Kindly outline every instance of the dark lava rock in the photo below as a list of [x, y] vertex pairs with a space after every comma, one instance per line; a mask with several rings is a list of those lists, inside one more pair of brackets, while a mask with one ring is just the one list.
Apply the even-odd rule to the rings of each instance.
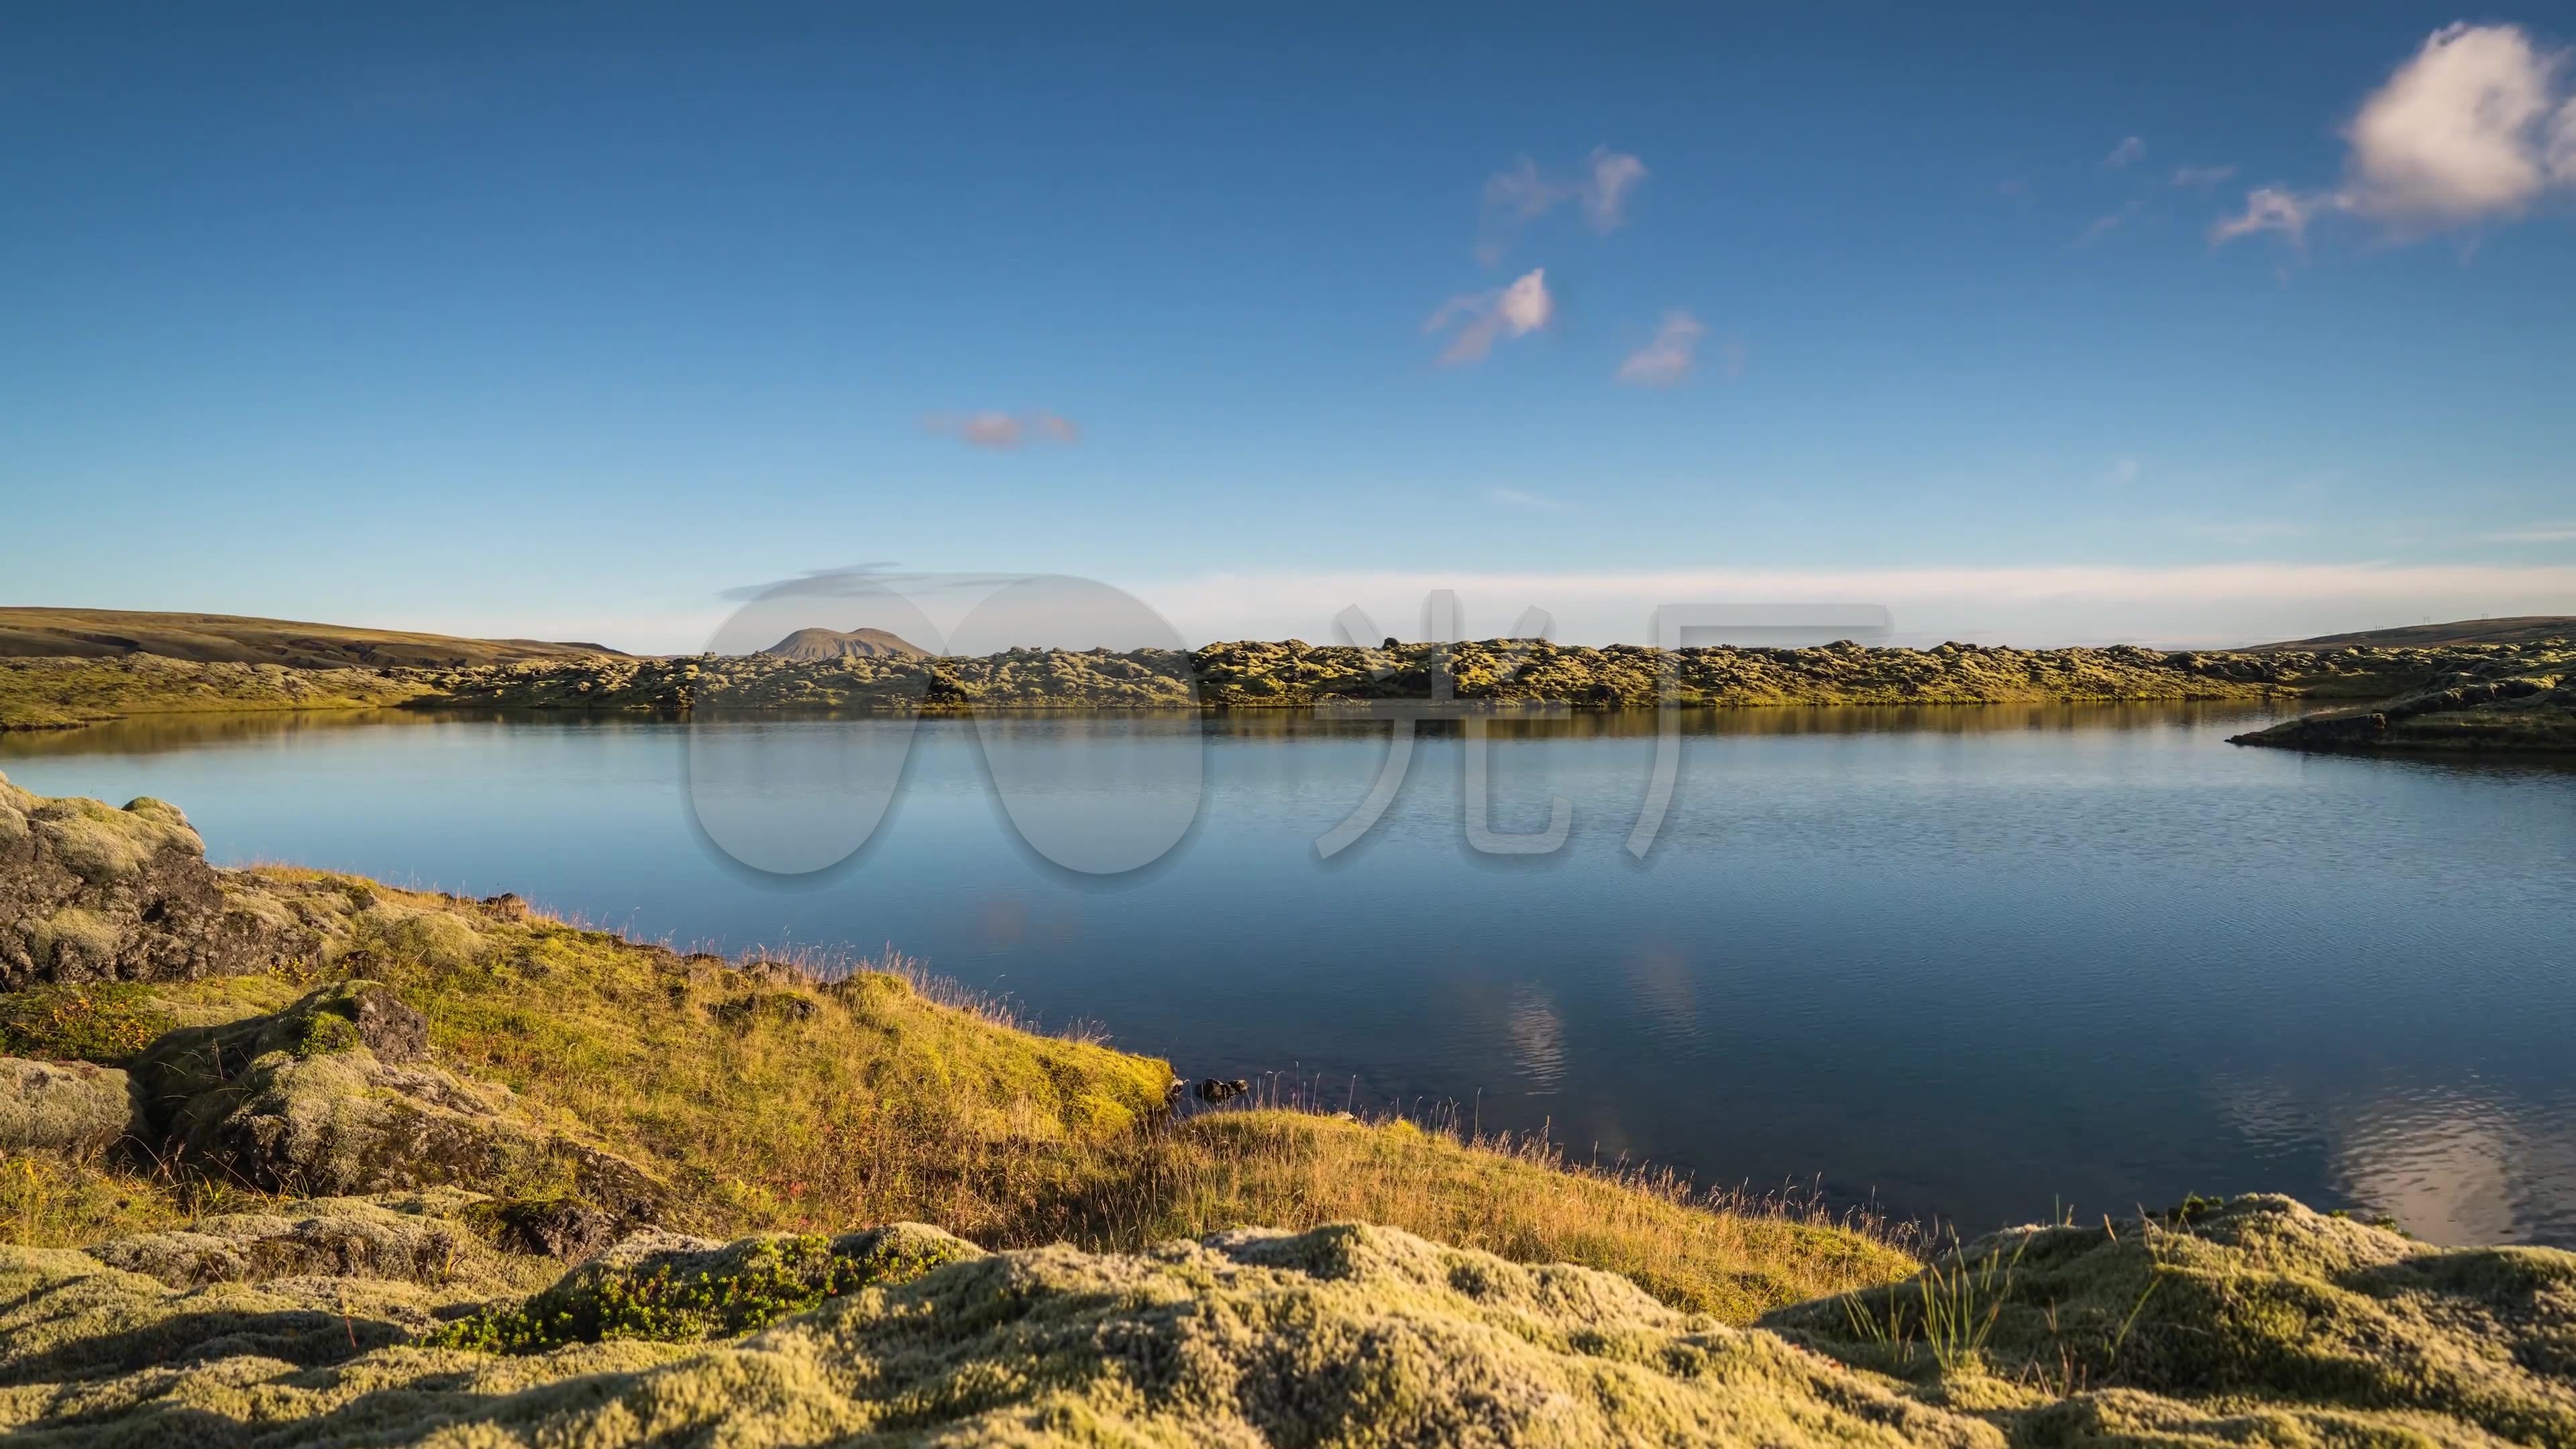
[[173, 980], [256, 971], [310, 944], [292, 914], [262, 896], [256, 886], [207, 865], [202, 841], [177, 808], [157, 799], [139, 798], [120, 810], [86, 798], [47, 799], [16, 789], [0, 777], [0, 990], [57, 982]]

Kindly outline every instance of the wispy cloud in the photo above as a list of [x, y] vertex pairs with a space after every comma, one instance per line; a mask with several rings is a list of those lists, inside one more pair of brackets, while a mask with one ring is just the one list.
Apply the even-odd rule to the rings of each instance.
[[2142, 472], [2142, 465], [2139, 459], [2132, 457], [2122, 457], [2113, 464], [2108, 474], [2108, 481], [2115, 486], [2126, 487], [2137, 482]]
[[1588, 176], [1580, 197], [1586, 216], [1596, 229], [1606, 233], [1624, 224], [1626, 203], [1630, 194], [1648, 175], [1647, 169], [1636, 156], [1612, 151], [1605, 147], [1596, 147], [1587, 159]]
[[1618, 381], [1640, 386], [1667, 387], [1677, 384], [1693, 369], [1697, 348], [1707, 329], [1688, 310], [1676, 309], [1666, 313], [1653, 339], [1626, 357], [1616, 375]]
[[1425, 334], [1452, 333], [1438, 360], [1445, 366], [1482, 361], [1498, 341], [1519, 337], [1545, 327], [1553, 315], [1554, 302], [1545, 285], [1545, 268], [1535, 268], [1502, 289], [1452, 298], [1441, 305], [1422, 327]]
[[1566, 511], [1570, 506], [1564, 501], [1536, 492], [1514, 488], [1499, 487], [1488, 490], [1486, 495], [1487, 501], [1509, 507], [1554, 512]]
[[2576, 521], [2537, 523], [2480, 535], [2478, 541], [2505, 544], [2544, 544], [2576, 542]]
[[2141, 159], [2146, 153], [2146, 144], [2140, 136], [2131, 135], [2119, 142], [2104, 158], [2102, 164], [2107, 169], [2124, 169]]
[[967, 413], [942, 413], [925, 416], [921, 422], [927, 431], [956, 438], [974, 447], [1000, 451], [1015, 450], [1032, 441], [1068, 445], [1079, 441], [1080, 429], [1073, 421], [1046, 411], [1018, 415], [998, 410]]
[[2233, 165], [2215, 165], [2203, 167], [2185, 166], [2176, 168], [2172, 175], [2172, 185], [2179, 188], [2196, 189], [2214, 187], [2234, 177], [2240, 169]]
[[1628, 202], [1649, 172], [1638, 156], [1596, 146], [1577, 175], [1553, 176], [1542, 173], [1534, 160], [1523, 156], [1513, 169], [1490, 176], [1485, 189], [1483, 235], [1476, 252], [1489, 265], [1498, 264], [1511, 238], [1523, 226], [1566, 204], [1576, 204], [1594, 229], [1605, 234], [1625, 224]]
[[2131, 200], [2115, 210], [2096, 219], [2078, 236], [2076, 245], [2085, 246], [2118, 229], [2137, 216], [2144, 208], [2146, 204], [2143, 198]]
[[2276, 187], [2260, 187], [2248, 193], [2243, 211], [2214, 223], [2209, 236], [2213, 246], [2268, 231], [2277, 231], [2295, 246], [2304, 246], [2307, 226], [2320, 205], [2317, 199]]
[[2246, 209], [2212, 228], [2214, 245], [2271, 230], [2301, 244], [2311, 219], [2334, 212], [2368, 218], [2400, 237], [2518, 218], [2551, 193], [2576, 191], [2576, 95], [2568, 52], [2542, 49], [2520, 26], [2454, 24], [2435, 32], [2362, 103], [2343, 131], [2347, 147], [2344, 179], [2334, 188], [2259, 187], [2248, 193]]

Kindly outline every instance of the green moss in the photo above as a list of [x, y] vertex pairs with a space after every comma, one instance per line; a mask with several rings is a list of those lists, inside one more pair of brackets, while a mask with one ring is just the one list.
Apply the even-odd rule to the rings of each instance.
[[619, 1339], [686, 1342], [744, 1334], [862, 1288], [904, 1284], [948, 1263], [982, 1255], [973, 1245], [921, 1224], [901, 1224], [840, 1237], [772, 1235], [703, 1250], [678, 1249], [618, 1257], [583, 1266], [554, 1287], [519, 1304], [493, 1307], [444, 1327], [425, 1341], [435, 1345], [514, 1354], [551, 1351], [565, 1345]]

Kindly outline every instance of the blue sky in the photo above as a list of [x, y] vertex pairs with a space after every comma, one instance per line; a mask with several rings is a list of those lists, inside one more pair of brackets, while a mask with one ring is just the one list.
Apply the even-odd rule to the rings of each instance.
[[[1079, 573], [1134, 590], [1192, 637], [1324, 634], [1341, 603], [1408, 620], [1424, 586], [1460, 587], [1475, 631], [1539, 603], [1575, 638], [1641, 638], [1653, 602], [1819, 598], [1890, 602], [1904, 632], [2020, 640], [2221, 640], [2475, 612], [2576, 611], [2576, 72], [2576, 10], [2337, 5], [1944, 13], [1903, 5], [1760, 17], [1707, 7], [1568, 9], [890, 8], [12, 7], [0, 20], [0, 602], [198, 609], [694, 648], [725, 618], [728, 589], [838, 566]], [[2520, 121], [2462, 133], [2501, 96]]]

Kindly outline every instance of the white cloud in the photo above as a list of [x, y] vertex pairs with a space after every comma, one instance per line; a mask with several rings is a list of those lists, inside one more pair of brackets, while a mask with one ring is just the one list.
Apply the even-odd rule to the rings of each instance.
[[2108, 169], [2123, 169], [2142, 158], [2146, 151], [2146, 145], [2140, 137], [2133, 135], [2125, 138], [2104, 158], [2102, 165]]
[[2242, 237], [2268, 231], [2280, 231], [2295, 245], [2304, 245], [2306, 228], [2319, 203], [2315, 198], [2302, 196], [2279, 187], [2262, 187], [2249, 192], [2244, 211], [2215, 223], [2210, 233], [2212, 244], [2217, 245]]
[[1616, 375], [1618, 381], [1642, 386], [1667, 387], [1680, 382], [1692, 369], [1698, 344], [1707, 329], [1686, 310], [1676, 309], [1667, 313], [1652, 340], [1625, 358]]
[[2519, 217], [2552, 192], [2576, 190], [2576, 97], [2568, 52], [2542, 50], [2520, 26], [2454, 24], [2436, 32], [2364, 100], [2342, 133], [2348, 145], [2344, 179], [2336, 189], [2298, 190], [2274, 184], [2249, 191], [2246, 210], [2212, 228], [2213, 243], [2273, 230], [2299, 243], [2311, 218], [2331, 211], [2370, 218], [2399, 233], [2418, 233]]
[[2239, 168], [2233, 165], [2217, 165], [2204, 167], [2183, 166], [2176, 169], [2172, 177], [2172, 184], [2177, 187], [2188, 188], [2213, 187], [2236, 176]]
[[1505, 487], [1489, 489], [1486, 495], [1488, 501], [1505, 506], [1545, 511], [1565, 511], [1569, 505], [1560, 500], [1531, 491]]
[[1014, 450], [1031, 440], [1067, 445], [1079, 441], [1080, 428], [1070, 420], [1044, 410], [1020, 416], [998, 410], [959, 414], [932, 414], [923, 418], [923, 426], [930, 431], [959, 439], [971, 446], [993, 450]]
[[1498, 341], [1519, 337], [1545, 327], [1553, 315], [1554, 302], [1545, 285], [1545, 268], [1535, 268], [1502, 289], [1449, 299], [1423, 324], [1426, 335], [1455, 329], [1439, 360], [1444, 366], [1481, 361]]
[[2436, 33], [2364, 103], [2344, 133], [2352, 148], [2344, 204], [2359, 212], [2405, 223], [2452, 225], [2519, 213], [2552, 185], [2576, 184], [2576, 172], [2555, 149], [2576, 131], [2576, 99], [2559, 95], [2568, 56], [2540, 51], [2517, 26], [2454, 24]]

